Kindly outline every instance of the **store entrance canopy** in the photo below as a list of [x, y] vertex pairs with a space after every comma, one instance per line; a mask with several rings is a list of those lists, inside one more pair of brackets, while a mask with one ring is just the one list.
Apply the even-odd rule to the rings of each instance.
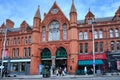
[[[83, 61], [78, 61], [78, 65], [80, 66], [89, 65], [93, 65], [93, 60], [81, 60]], [[103, 61], [101, 60], [95, 60], [95, 64], [98, 65], [104, 64], [103, 63]]]

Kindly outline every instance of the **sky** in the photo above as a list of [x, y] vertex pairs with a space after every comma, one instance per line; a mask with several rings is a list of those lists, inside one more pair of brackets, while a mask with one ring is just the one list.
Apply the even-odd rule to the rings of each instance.
[[[44, 13], [48, 13], [48, 12], [54, 3], [56, 1], [58, 5], [61, 9], [62, 11], [69, 20], [69, 13], [71, 8], [72, 0], [0, 0], [0, 26], [7, 21], [5, 20], [8, 19], [12, 20], [15, 24], [14, 28], [15, 27], [16, 28], [20, 27], [20, 25], [24, 19], [29, 25], [33, 25], [33, 18], [35, 14], [39, 4], [40, 6], [40, 12], [42, 20], [43, 20]], [[85, 16], [89, 10], [90, 8], [91, 12], [95, 15], [95, 18], [108, 17], [114, 16], [117, 9], [119, 8], [120, 4], [120, 0], [74, 0], [74, 2], [77, 12], [77, 16], [78, 20], [84, 20]]]

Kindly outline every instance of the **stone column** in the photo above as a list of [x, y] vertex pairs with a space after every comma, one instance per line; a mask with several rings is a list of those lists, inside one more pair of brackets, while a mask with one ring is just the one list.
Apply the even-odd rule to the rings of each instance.
[[52, 64], [51, 73], [51, 77], [53, 74], [53, 70], [55, 67], [55, 56], [52, 56]]

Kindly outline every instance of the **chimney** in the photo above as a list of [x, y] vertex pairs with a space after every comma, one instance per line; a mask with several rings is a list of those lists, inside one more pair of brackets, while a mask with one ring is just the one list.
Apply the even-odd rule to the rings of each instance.
[[9, 28], [14, 28], [14, 22], [9, 19], [6, 19], [6, 26], [11, 27]]

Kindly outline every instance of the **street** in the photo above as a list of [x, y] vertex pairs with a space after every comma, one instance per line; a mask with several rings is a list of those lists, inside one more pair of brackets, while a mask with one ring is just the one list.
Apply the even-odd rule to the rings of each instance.
[[20, 76], [16, 77], [11, 77], [1, 78], [0, 80], [120, 80], [120, 76], [94, 76], [96, 77], [91, 76], [87, 75], [89, 76], [85, 75], [87, 76], [68, 76], [70, 75], [66, 76], [55, 76], [47, 78], [44, 78], [40, 76], [35, 76], [31, 75], [33, 76], [22, 76], [24, 77]]

